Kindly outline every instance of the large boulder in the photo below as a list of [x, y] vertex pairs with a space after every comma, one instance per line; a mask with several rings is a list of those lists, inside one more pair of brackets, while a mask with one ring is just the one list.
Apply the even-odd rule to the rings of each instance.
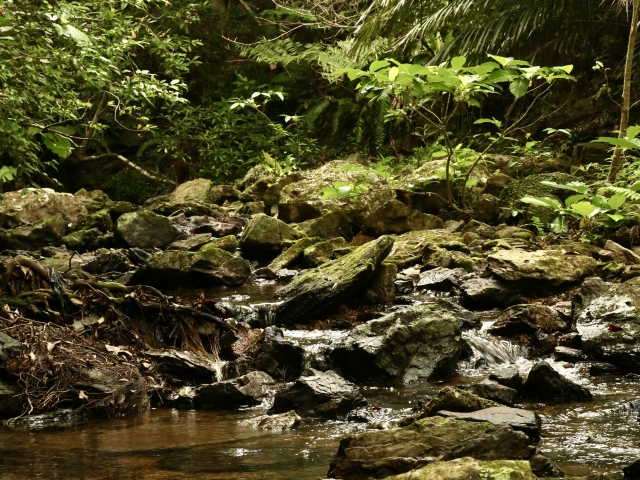
[[393, 199], [380, 206], [364, 218], [362, 229], [363, 233], [367, 235], [378, 236], [385, 234], [399, 234], [411, 231], [416, 231], [438, 229], [443, 228], [444, 224], [443, 220], [433, 215], [424, 213], [410, 208], [399, 200]]
[[435, 303], [428, 303], [397, 311], [379, 319], [373, 320], [354, 328], [345, 339], [338, 344], [331, 353], [331, 359], [340, 369], [346, 377], [358, 381], [401, 379], [406, 383], [423, 379], [427, 380], [449, 375], [454, 372], [463, 347], [461, 336], [460, 323], [451, 311]]
[[170, 196], [170, 201], [176, 203], [183, 202], [190, 203], [188, 202], [204, 203], [209, 201], [209, 197], [213, 184], [210, 180], [199, 178], [180, 184]]
[[389, 477], [385, 480], [483, 480], [487, 479], [522, 480], [536, 480], [537, 478], [533, 473], [529, 461], [515, 460], [480, 461], [470, 457], [465, 457], [445, 462], [434, 462], [422, 468], [398, 475]]
[[290, 226], [278, 219], [262, 214], [258, 214], [253, 217], [243, 231], [240, 241], [240, 246], [243, 251], [250, 255], [257, 256], [274, 255], [280, 252], [284, 246], [292, 244], [296, 240], [304, 236]]
[[592, 400], [593, 396], [589, 390], [564, 377], [551, 367], [548, 363], [543, 361], [533, 366], [524, 384], [523, 391], [523, 395], [529, 398], [544, 400], [569, 401]]
[[596, 259], [584, 255], [566, 254], [561, 251], [553, 250], [526, 251], [514, 249], [515, 250], [501, 250], [488, 256], [489, 268], [500, 279], [508, 281], [531, 281], [542, 282], [548, 286], [557, 286], [566, 284], [577, 283], [595, 272], [597, 265]]
[[466, 388], [464, 389], [482, 398], [488, 399], [509, 407], [512, 407], [518, 395], [518, 390], [502, 385], [496, 381], [487, 379], [482, 382], [464, 387]]
[[146, 210], [123, 214], [118, 220], [117, 225], [117, 231], [129, 246], [143, 248], [162, 248], [166, 247], [176, 240], [178, 233], [176, 228], [169, 219], [165, 217]]
[[264, 340], [260, 345], [255, 355], [254, 366], [259, 370], [264, 371], [275, 378], [286, 378], [284, 379], [298, 378], [302, 373], [304, 358], [304, 349], [300, 346], [289, 340], [285, 340], [282, 332], [279, 328], [271, 326], [264, 329]]
[[345, 213], [339, 209], [328, 213], [320, 217], [304, 221], [297, 225], [297, 229], [309, 237], [319, 237], [325, 239], [329, 239], [339, 237], [351, 238], [353, 235], [353, 229], [351, 221]]
[[567, 332], [570, 327], [570, 322], [563, 319], [557, 311], [545, 305], [530, 304], [512, 306], [502, 312], [493, 325], [488, 330], [491, 334], [508, 336], [522, 334], [531, 334], [540, 329], [547, 333]]
[[0, 248], [5, 248], [19, 250], [36, 250], [43, 247], [51, 245], [60, 245], [67, 229], [68, 221], [64, 218], [63, 214], [58, 213], [29, 225], [23, 225], [10, 229], [0, 236]]
[[285, 300], [276, 308], [276, 324], [283, 325], [308, 322], [313, 319], [312, 316], [321, 314], [363, 290], [383, 260], [391, 249], [393, 244], [393, 239], [388, 236], [383, 236], [358, 248], [350, 254], [327, 263], [295, 278], [290, 284], [278, 292], [277, 297]]
[[478, 422], [488, 422], [498, 426], [509, 426], [515, 430], [521, 431], [528, 435], [532, 439], [539, 438], [541, 431], [541, 422], [540, 417], [536, 414], [527, 410], [512, 408], [505, 406], [497, 406], [466, 413], [446, 411], [447, 410], [439, 411], [437, 415], [447, 418]]
[[467, 306], [478, 308], [483, 308], [504, 307], [518, 302], [520, 298], [520, 292], [516, 285], [505, 281], [489, 278], [477, 278], [466, 279], [460, 286], [463, 296], [463, 304]]
[[312, 375], [301, 377], [290, 386], [276, 393], [273, 405], [268, 413], [283, 413], [294, 409], [299, 416], [306, 417], [338, 418], [346, 415], [355, 408], [366, 405], [366, 401], [355, 384], [347, 381], [332, 371], [321, 372], [316, 370], [311, 370]]
[[70, 222], [75, 223], [88, 212], [80, 198], [68, 193], [57, 192], [48, 188], [29, 188], [0, 194], [0, 228], [10, 228], [35, 223], [53, 215], [61, 214]]
[[[279, 196], [278, 209], [285, 208], [290, 204], [308, 203], [324, 213], [341, 210], [345, 212], [350, 219], [361, 226], [364, 219], [368, 214], [394, 197], [394, 192], [388, 186], [387, 180], [374, 173], [364, 171], [354, 171], [344, 172], [345, 165], [349, 165], [349, 162], [337, 160], [328, 163], [317, 169], [300, 172], [300, 179], [282, 188]], [[321, 190], [326, 187], [333, 187], [335, 183], [345, 181], [354, 183], [365, 178], [371, 181], [368, 185], [369, 189], [361, 192], [358, 197], [347, 202], [338, 197], [322, 200]], [[291, 221], [300, 221], [307, 220], [307, 218], [299, 218]]]
[[235, 286], [243, 284], [251, 273], [250, 263], [236, 255], [207, 244], [197, 252], [169, 250], [155, 254], [142, 266], [135, 273], [129, 283], [134, 284], [146, 284], [156, 286], [180, 286], [184, 285], [201, 286], [220, 285]]
[[597, 296], [606, 286], [598, 282], [591, 282], [581, 288], [581, 299], [575, 320], [577, 329], [582, 338], [582, 344], [585, 351], [592, 359], [617, 365], [623, 370], [640, 373], [640, 278], [635, 278], [621, 284], [610, 285], [604, 294]]
[[389, 255], [387, 261], [395, 264], [400, 268], [404, 268], [418, 263], [422, 263], [425, 250], [444, 247], [460, 240], [460, 236], [443, 229], [430, 230], [413, 231], [397, 236], [393, 249]]
[[407, 427], [380, 431], [370, 431], [342, 439], [338, 451], [332, 460], [328, 477], [349, 480], [356, 480], [372, 478], [385, 478], [391, 475], [397, 475], [435, 462], [470, 456], [478, 460], [526, 460], [530, 458], [534, 449], [529, 444], [529, 439], [526, 434], [516, 431], [507, 426], [496, 426], [487, 422], [470, 422], [438, 417], [431, 417], [419, 420]]
[[315, 239], [304, 237], [296, 242], [288, 248], [283, 251], [266, 267], [274, 274], [278, 272], [278, 271], [287, 267], [293, 263], [301, 257], [305, 249], [310, 247], [316, 243]]

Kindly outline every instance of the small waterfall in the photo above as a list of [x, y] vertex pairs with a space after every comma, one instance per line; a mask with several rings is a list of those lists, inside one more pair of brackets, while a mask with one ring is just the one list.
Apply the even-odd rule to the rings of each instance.
[[483, 359], [488, 366], [509, 363], [515, 364], [523, 361], [528, 354], [528, 348], [508, 340], [475, 332], [466, 332], [462, 334], [465, 340], [473, 350], [475, 359]]
[[267, 327], [275, 325], [276, 317], [276, 308], [277, 304], [266, 304], [260, 306], [259, 310], [262, 323], [264, 327]]

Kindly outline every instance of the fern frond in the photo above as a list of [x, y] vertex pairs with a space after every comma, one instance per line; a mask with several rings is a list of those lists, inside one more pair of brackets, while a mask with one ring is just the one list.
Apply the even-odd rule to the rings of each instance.
[[622, 187], [608, 186], [604, 186], [606, 187], [601, 187], [598, 191], [599, 194], [606, 192], [610, 192], [616, 194], [624, 195], [628, 199], [635, 201], [640, 201], [640, 193], [631, 190], [627, 188]]

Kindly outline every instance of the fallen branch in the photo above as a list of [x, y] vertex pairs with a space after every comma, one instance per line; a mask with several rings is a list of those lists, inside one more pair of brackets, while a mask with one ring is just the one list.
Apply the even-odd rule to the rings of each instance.
[[78, 160], [83, 161], [89, 161], [98, 160], [106, 158], [115, 158], [123, 162], [143, 175], [155, 181], [161, 182], [166, 184], [175, 185], [177, 184], [170, 179], [155, 175], [152, 174], [146, 170], [132, 162], [125, 157], [116, 153], [107, 153], [98, 155], [82, 157]]

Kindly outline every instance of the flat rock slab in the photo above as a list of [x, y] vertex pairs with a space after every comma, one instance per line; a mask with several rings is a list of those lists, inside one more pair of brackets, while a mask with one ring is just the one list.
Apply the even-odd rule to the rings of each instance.
[[385, 479], [388, 480], [468, 480], [503, 479], [508, 480], [534, 480], [538, 478], [533, 473], [529, 461], [508, 460], [488, 461], [479, 461], [469, 457], [465, 457], [446, 462], [435, 462], [423, 468]]
[[532, 439], [540, 437], [541, 427], [541, 421], [538, 415], [527, 410], [503, 406], [499, 406], [467, 413], [461, 412], [452, 412], [444, 410], [437, 413], [438, 416], [460, 420], [479, 422], [488, 422], [497, 426], [509, 426], [516, 430], [524, 432]]
[[197, 381], [204, 383], [219, 380], [221, 365], [216, 363], [210, 359], [192, 352], [168, 349], [164, 350], [149, 350], [145, 354], [158, 362], [160, 370], [181, 379], [187, 379]]
[[258, 371], [254, 371], [237, 378], [199, 387], [195, 392], [193, 396], [193, 407], [198, 408], [224, 410], [234, 409], [243, 406], [252, 406], [260, 403], [260, 399], [266, 395], [269, 390], [275, 386], [275, 381], [268, 374]]
[[500, 279], [508, 281], [543, 281], [549, 286], [556, 286], [578, 282], [591, 275], [595, 272], [597, 264], [595, 259], [585, 255], [566, 254], [561, 251], [551, 250], [528, 251], [520, 250], [502, 250], [488, 256], [489, 269]]
[[380, 478], [401, 474], [437, 461], [444, 461], [470, 456], [479, 460], [528, 460], [534, 450], [527, 435], [506, 426], [497, 426], [487, 422], [473, 422], [437, 417], [431, 417], [419, 420], [407, 427], [377, 431], [371, 431], [341, 439], [338, 451], [332, 460], [328, 477], [349, 480]]

